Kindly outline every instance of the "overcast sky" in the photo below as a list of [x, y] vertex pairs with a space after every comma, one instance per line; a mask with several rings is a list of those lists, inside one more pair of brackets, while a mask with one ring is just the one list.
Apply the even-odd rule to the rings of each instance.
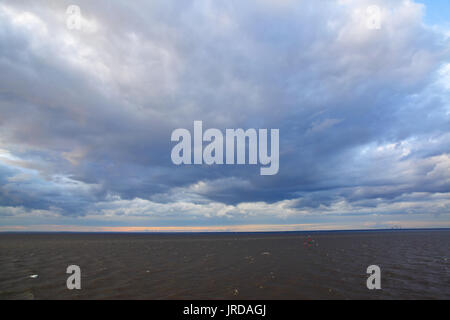
[[[1, 1], [0, 6], [0, 230], [151, 231], [224, 231], [342, 229], [409, 227], [450, 227], [450, 24], [442, 15], [450, 11], [449, 1], [370, 0], [302, 1], [298, 0], [158, 1]], [[280, 167], [277, 176], [260, 176], [259, 165], [229, 166], [175, 166], [171, 160], [171, 132], [177, 128], [193, 129], [193, 120], [202, 120], [204, 128], [276, 128], [280, 130]], [[81, 29], [68, 29], [66, 8], [72, 3], [81, 9]], [[370, 4], [378, 6], [381, 12], [379, 29], [368, 27], [367, 8]]]

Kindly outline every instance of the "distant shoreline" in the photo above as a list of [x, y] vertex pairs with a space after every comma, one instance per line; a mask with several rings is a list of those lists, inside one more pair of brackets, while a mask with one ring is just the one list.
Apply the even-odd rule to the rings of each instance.
[[309, 230], [287, 231], [200, 231], [202, 232], [194, 231], [135, 231], [131, 232], [127, 231], [0, 231], [0, 234], [274, 234], [317, 233], [340, 233], [363, 232], [393, 232], [400, 231], [398, 232], [411, 231], [450, 231], [450, 228], [391, 228], [389, 229], [357, 229], [335, 230]]

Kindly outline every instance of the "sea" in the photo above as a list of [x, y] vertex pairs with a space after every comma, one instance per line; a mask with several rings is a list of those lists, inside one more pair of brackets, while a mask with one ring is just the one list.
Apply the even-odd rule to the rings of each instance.
[[[241, 300], [392, 299], [450, 299], [450, 229], [432, 229], [426, 230], [327, 231], [310, 232], [226, 233], [0, 233], [0, 299], [96, 299], [174, 299]], [[67, 289], [67, 279], [72, 275], [66, 271], [71, 264], [80, 267], [80, 289]], [[369, 276], [366, 269], [373, 265], [380, 267], [380, 289], [369, 289], [367, 283]]]

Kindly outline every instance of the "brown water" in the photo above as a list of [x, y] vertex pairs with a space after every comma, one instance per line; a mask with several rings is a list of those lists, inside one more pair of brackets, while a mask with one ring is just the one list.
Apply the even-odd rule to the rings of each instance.
[[[159, 234], [23, 234], [0, 234], [0, 299], [450, 299], [450, 230], [424, 230], [408, 231], [282, 233]], [[80, 265], [82, 290], [67, 290], [66, 285], [66, 267], [72, 264]], [[373, 263], [381, 267], [381, 290], [368, 290], [366, 286], [366, 268]], [[29, 278], [36, 273], [38, 278]]]

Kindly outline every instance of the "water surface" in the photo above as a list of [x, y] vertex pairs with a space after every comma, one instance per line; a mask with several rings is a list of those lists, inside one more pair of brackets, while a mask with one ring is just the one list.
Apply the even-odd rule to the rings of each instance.
[[[259, 233], [156, 234], [152, 233], [132, 234], [70, 233], [0, 233], [0, 299], [450, 299], [450, 230], [395, 230], [382, 231]], [[82, 273], [81, 290], [67, 290], [66, 285], [66, 267], [72, 264], [79, 265]], [[373, 263], [381, 267], [381, 290], [368, 290], [366, 286], [366, 268]]]

